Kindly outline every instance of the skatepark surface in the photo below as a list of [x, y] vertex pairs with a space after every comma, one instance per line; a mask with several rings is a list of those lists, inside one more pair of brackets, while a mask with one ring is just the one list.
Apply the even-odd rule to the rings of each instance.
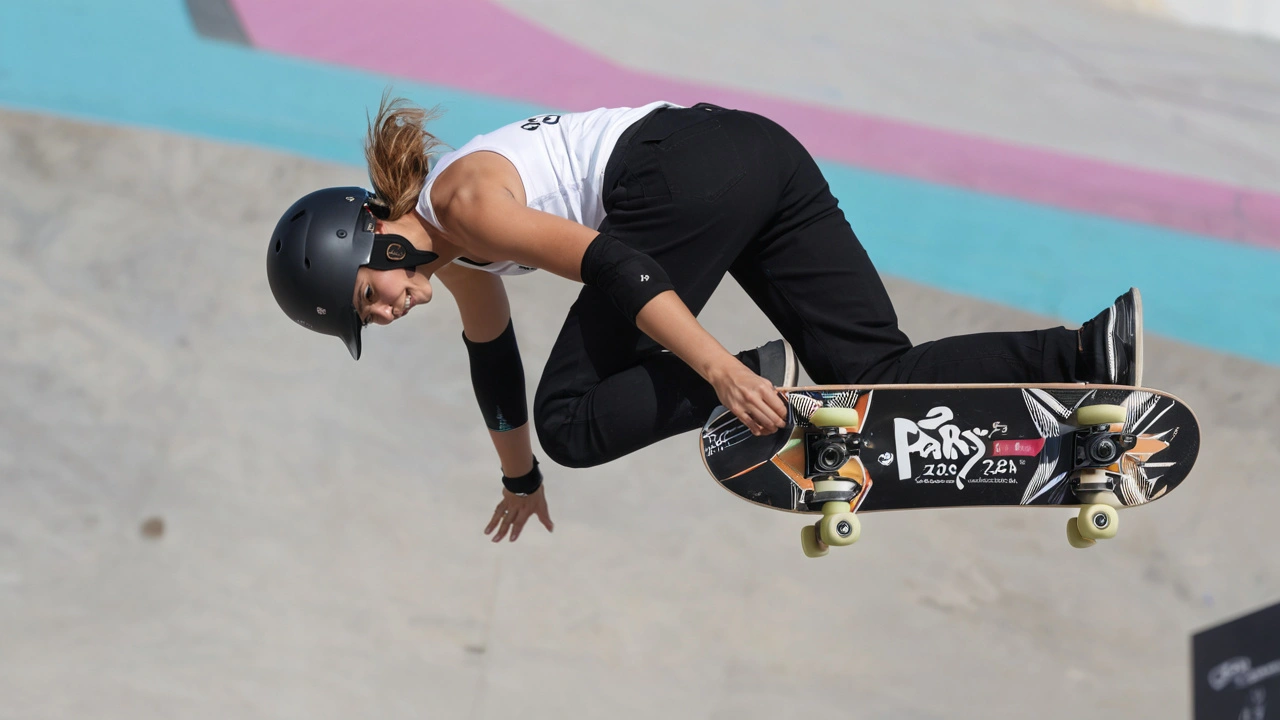
[[[974, 147], [1063, 169], [1020, 174], [1044, 193], [1026, 198], [1005, 173], [977, 165], [881, 164], [838, 138], [812, 135], [847, 214], [885, 275], [903, 327], [915, 343], [961, 333], [1078, 325], [1134, 283], [1147, 299], [1146, 384], [1176, 394], [1198, 412], [1204, 443], [1192, 477], [1160, 502], [1121, 513], [1119, 537], [1082, 552], [1066, 545], [1063, 510], [972, 509], [864, 515], [860, 542], [815, 562], [799, 552], [800, 518], [738, 502], [706, 476], [691, 432], [596, 469], [572, 470], [542, 460], [554, 534], [530, 523], [518, 542], [494, 545], [481, 533], [499, 497], [499, 469], [469, 385], [460, 325], [446, 291], [412, 319], [366, 333], [364, 359], [354, 364], [337, 340], [294, 329], [272, 301], [263, 268], [266, 240], [284, 207], [318, 186], [368, 183], [358, 158], [365, 111], [390, 82], [424, 105], [455, 98], [446, 127], [453, 144], [532, 111], [539, 98], [496, 95], [508, 80], [477, 71], [468, 88], [435, 86], [428, 77], [353, 65], [276, 45], [265, 2], [153, 2], [184, 22], [188, 36], [115, 38], [119, 51], [226, 53], [221, 70], [174, 63], [137, 72], [209, 74], [180, 88], [118, 76], [110, 88], [81, 84], [94, 70], [21, 55], [27, 35], [57, 27], [73, 60], [114, 20], [93, 2], [1, 9], [0, 127], [0, 398], [0, 719], [107, 718], [795, 718], [1189, 718], [1190, 634], [1280, 598], [1280, 558], [1274, 550], [1280, 339], [1255, 328], [1280, 327], [1271, 268], [1280, 267], [1280, 78], [1280, 43], [1178, 25], [1085, 0], [819, 3], [811, 7], [750, 0], [728, 17], [706, 2], [480, 2], [491, 25], [511, 22], [610, 61], [614, 71], [655, 92], [706, 88], [791, 113], [812, 106], [839, 117], [885, 119], [884, 142], [907, 138], [959, 159]], [[576, 286], [544, 272], [507, 282], [531, 393]], [[725, 282], [699, 319], [730, 350], [753, 347], [777, 336], [734, 282]], [[1147, 179], [1170, 194], [1135, 190], [1122, 208], [1088, 194], [1066, 171]], [[281, 68], [358, 86], [354, 99], [301, 86], [252, 89]], [[1155, 270], [1107, 263], [1111, 250], [1149, 257]], [[551, 109], [585, 109], [592, 98], [549, 97]], [[330, 126], [307, 114], [326, 102], [342, 118]], [[302, 111], [262, 114], [269, 94]], [[446, 21], [423, 36], [449, 35]]]

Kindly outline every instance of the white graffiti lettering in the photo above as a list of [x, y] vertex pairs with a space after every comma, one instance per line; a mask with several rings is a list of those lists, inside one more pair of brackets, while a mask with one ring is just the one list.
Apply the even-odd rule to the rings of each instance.
[[726, 449], [752, 436], [740, 428], [730, 427], [729, 429], [716, 432], [707, 430], [703, 435], [703, 447], [705, 457], [710, 457], [720, 451]]
[[[955, 416], [951, 409], [941, 406], [930, 410], [925, 419], [917, 422], [906, 418], [895, 418], [894, 423], [898, 463], [899, 479], [904, 481], [913, 478], [912, 456], [934, 461], [966, 459], [968, 460], [953, 476], [957, 489], [963, 489], [967, 474], [986, 453], [986, 444], [981, 440], [991, 431], [979, 428], [964, 430], [952, 423]], [[948, 468], [948, 475], [954, 469], [954, 465], [939, 465], [934, 467]]]

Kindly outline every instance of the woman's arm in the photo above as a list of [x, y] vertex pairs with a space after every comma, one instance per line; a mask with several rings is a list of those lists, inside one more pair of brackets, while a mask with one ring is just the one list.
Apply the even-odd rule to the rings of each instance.
[[[509, 301], [500, 277], [487, 272], [473, 270], [450, 264], [439, 269], [435, 274], [455, 298], [461, 317], [465, 339], [475, 346], [494, 342], [508, 330], [511, 324]], [[508, 430], [489, 429], [490, 435], [499, 456], [503, 473], [511, 477], [523, 476], [532, 469], [532, 453], [528, 422], [524, 422]], [[515, 366], [519, 361], [517, 354], [511, 367], [497, 370], [507, 373], [523, 373], [522, 366]], [[510, 381], [524, 388], [524, 377], [511, 377]], [[523, 405], [525, 399], [519, 398], [519, 402]]]
[[[454, 182], [450, 194], [439, 199], [436, 209], [447, 229], [471, 252], [490, 260], [509, 260], [545, 270], [581, 283], [583, 258], [600, 233], [579, 223], [528, 208], [518, 201], [515, 191], [493, 178], [502, 176], [495, 168], [488, 181], [472, 167], [472, 182]], [[636, 310], [635, 322], [644, 333], [682, 359], [714, 387], [722, 403], [758, 435], [778, 430], [785, 424], [786, 407], [771, 383], [752, 372], [710, 335], [700, 324], [674, 291], [659, 292]]]
[[784, 427], [787, 416], [787, 407], [771, 382], [750, 370], [703, 328], [675, 292], [667, 291], [656, 296], [645, 305], [636, 319], [637, 327], [654, 340], [681, 358], [713, 386], [721, 403], [732, 412], [756, 435], [770, 434]]
[[[438, 270], [435, 274], [456, 299], [473, 364], [473, 383], [511, 382], [510, 386], [497, 391], [504, 399], [509, 411], [518, 404], [520, 417], [526, 418], [523, 371], [514, 343], [514, 336], [505, 337], [512, 332], [509, 302], [500, 277], [450, 264]], [[537, 516], [550, 532], [553, 527], [547, 509], [544, 491], [540, 488], [524, 497], [503, 489], [503, 498], [485, 532], [500, 528], [492, 540], [499, 541], [510, 532], [512, 542], [517, 538], [529, 517]], [[528, 421], [507, 429], [495, 429], [486, 414], [491, 440], [499, 457], [502, 475], [515, 478], [529, 475], [535, 468]], [[474, 363], [487, 352], [485, 346], [497, 342], [507, 346], [497, 354], [499, 367], [487, 366], [477, 369]], [[478, 388], [477, 395], [482, 403], [492, 401], [493, 392]], [[493, 378], [475, 378], [477, 371], [495, 373]]]

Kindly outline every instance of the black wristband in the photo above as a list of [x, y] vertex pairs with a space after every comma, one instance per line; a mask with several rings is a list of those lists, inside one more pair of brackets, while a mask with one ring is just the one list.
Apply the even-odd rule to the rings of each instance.
[[503, 475], [502, 480], [504, 487], [509, 491], [515, 494], [522, 495], [527, 495], [531, 494], [539, 489], [542, 483], [542, 476], [538, 467], [538, 461], [535, 455], [533, 459], [533, 465], [531, 470], [526, 474], [522, 476], [513, 478]]

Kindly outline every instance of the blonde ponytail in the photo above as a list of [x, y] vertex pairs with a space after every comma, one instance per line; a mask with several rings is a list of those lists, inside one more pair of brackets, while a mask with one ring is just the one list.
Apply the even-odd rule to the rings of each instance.
[[413, 105], [403, 98], [392, 98], [389, 89], [383, 94], [376, 118], [369, 122], [365, 148], [365, 156], [372, 185], [377, 197], [375, 202], [385, 208], [389, 220], [398, 219], [414, 209], [428, 173], [428, 160], [433, 150], [444, 143], [425, 130], [425, 125], [441, 115], [437, 108], [429, 111]]

